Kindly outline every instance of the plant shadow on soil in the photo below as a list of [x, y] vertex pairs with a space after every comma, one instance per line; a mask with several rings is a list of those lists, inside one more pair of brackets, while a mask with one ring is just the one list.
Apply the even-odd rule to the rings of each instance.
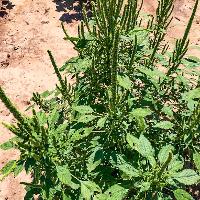
[[[75, 21], [79, 21], [83, 19], [82, 12], [82, 8], [83, 0], [75, 1], [77, 0], [53, 0], [54, 3], [56, 3], [56, 11], [59, 12], [65, 12], [60, 18], [59, 20], [63, 22], [69, 23], [73, 23], [74, 19]], [[88, 15], [91, 15], [90, 11], [89, 0], [87, 1], [83, 1], [87, 3], [86, 6], [86, 7], [88, 11]]]
[[11, 1], [3, 0], [2, 2], [2, 6], [0, 3], [0, 19], [2, 16], [2, 18], [6, 16], [8, 14], [7, 10], [11, 10], [15, 5], [14, 4], [13, 5]]

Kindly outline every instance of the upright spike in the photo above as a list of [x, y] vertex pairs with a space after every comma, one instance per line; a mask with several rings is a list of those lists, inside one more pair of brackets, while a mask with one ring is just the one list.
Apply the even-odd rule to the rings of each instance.
[[129, 66], [130, 67], [133, 65], [135, 57], [135, 55], [137, 51], [137, 35], [135, 35], [134, 48], [133, 48], [130, 61]]
[[23, 116], [18, 110], [12, 103], [8, 97], [6, 95], [4, 91], [0, 85], [0, 98], [1, 100], [8, 109], [18, 121], [22, 124], [24, 124], [25, 120], [25, 118]]
[[52, 64], [54, 68], [54, 70], [57, 76], [61, 86], [63, 87], [64, 86], [64, 82], [61, 75], [57, 65], [56, 64], [56, 63], [52, 54], [51, 51], [47, 50], [49, 51], [47, 51], [50, 58]]
[[121, 30], [123, 30], [127, 20], [128, 16], [128, 5], [125, 5], [124, 8], [122, 17], [120, 22]]
[[117, 29], [115, 33], [113, 43], [112, 54], [110, 60], [111, 58], [111, 79], [112, 95], [112, 108], [115, 114], [116, 111], [115, 109], [116, 97], [116, 90], [117, 74], [117, 69], [118, 57], [118, 53], [119, 37], [119, 30], [120, 30], [118, 26]]
[[84, 39], [85, 39], [85, 35], [84, 24], [82, 20], [81, 23], [80, 29], [81, 33], [81, 37]]
[[181, 45], [184, 46], [189, 34], [193, 21], [198, 7], [199, 0], [196, 0], [192, 13], [187, 26], [183, 37]]
[[65, 29], [63, 21], [61, 24], [63, 32], [64, 32], [66, 39], [70, 41], [71, 42], [76, 46], [76, 44], [67, 33], [67, 31]]
[[88, 19], [87, 14], [85, 3], [82, 8], [83, 18], [85, 24], [89, 33], [91, 34], [91, 29], [90, 28]]

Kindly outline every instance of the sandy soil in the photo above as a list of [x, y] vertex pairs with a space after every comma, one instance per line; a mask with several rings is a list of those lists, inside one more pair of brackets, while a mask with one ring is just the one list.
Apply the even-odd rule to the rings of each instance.
[[[60, 21], [65, 21], [67, 30], [71, 34], [76, 34], [76, 29], [80, 15], [80, 6], [72, 0], [67, 0], [68, 4], [63, 0], [54, 1], [44, 0], [12, 0], [12, 2], [2, 14], [0, 11], [0, 84], [6, 91], [8, 95], [21, 111], [25, 112], [26, 107], [30, 104], [30, 99], [34, 91], [42, 91], [53, 88], [56, 82], [56, 78], [46, 52], [48, 49], [52, 51], [58, 64], [61, 65], [68, 59], [76, 54], [71, 44], [63, 40], [64, 36], [60, 26]], [[171, 41], [174, 42], [174, 38], [181, 37], [192, 8], [194, 0], [175, 0], [174, 19], [168, 33]], [[11, 175], [4, 180], [0, 185], [0, 200], [22, 200], [24, 195], [24, 188], [19, 183], [25, 179], [30, 180], [24, 173], [15, 178]], [[192, 44], [200, 44], [200, 10], [199, 8], [190, 36]], [[8, 160], [17, 158], [19, 152], [12, 150], [10, 151], [0, 151], [0, 169]], [[13, 122], [13, 118], [0, 101], [0, 121]], [[5, 141], [13, 135], [0, 125], [0, 143]], [[145, 11], [154, 12], [156, 7], [155, 0], [144, 0], [145, 4]], [[198, 56], [199, 52], [193, 49], [191, 52]]]

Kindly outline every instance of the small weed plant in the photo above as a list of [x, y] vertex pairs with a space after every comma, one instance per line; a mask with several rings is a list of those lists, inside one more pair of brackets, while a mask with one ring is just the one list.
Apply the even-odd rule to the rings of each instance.
[[[24, 199], [34, 199], [35, 194], [41, 200], [170, 200], [191, 200], [195, 198], [187, 192], [190, 185], [198, 184], [200, 180], [200, 90], [199, 68], [200, 62], [196, 57], [186, 55], [189, 44], [188, 36], [198, 5], [198, 0], [195, 2], [193, 10], [182, 39], [177, 40], [174, 49], [170, 48], [165, 38], [167, 29], [172, 19], [173, 0], [159, 0], [155, 16], [145, 16], [141, 14], [142, 3], [136, 0], [97, 0], [91, 2], [92, 12], [92, 17], [88, 17], [85, 9], [83, 6], [83, 19], [78, 28], [78, 37], [69, 36], [62, 23], [65, 39], [73, 43], [78, 56], [71, 58], [62, 67], [58, 67], [52, 53], [48, 51], [49, 56], [58, 79], [58, 83], [53, 91], [33, 94], [32, 117], [28, 117], [18, 111], [0, 86], [0, 98], [17, 120], [17, 124], [3, 124], [16, 136], [0, 146], [4, 151], [14, 147], [21, 152], [19, 160], [10, 160], [1, 170], [1, 180], [12, 172], [16, 177], [24, 168], [32, 177], [32, 183], [25, 183], [27, 192]], [[68, 74], [75, 81], [74, 85], [69, 83], [67, 78]], [[40, 108], [37, 112], [34, 107]]]

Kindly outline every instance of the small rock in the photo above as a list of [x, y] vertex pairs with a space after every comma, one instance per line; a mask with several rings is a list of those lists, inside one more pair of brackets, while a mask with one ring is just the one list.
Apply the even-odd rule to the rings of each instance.
[[9, 66], [9, 63], [7, 59], [6, 61], [2, 61], [0, 64], [2, 64], [0, 66], [1, 68], [5, 68]]
[[48, 21], [41, 21], [42, 24], [48, 24], [50, 22]]
[[20, 48], [18, 47], [14, 47], [14, 50], [18, 50]]

